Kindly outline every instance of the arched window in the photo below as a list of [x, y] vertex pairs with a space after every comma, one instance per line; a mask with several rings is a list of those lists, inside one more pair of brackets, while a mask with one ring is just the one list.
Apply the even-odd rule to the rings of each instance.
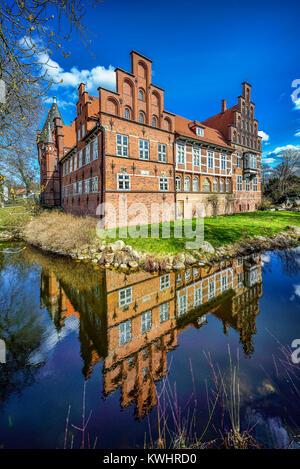
[[181, 178], [180, 176], [176, 176], [176, 191], [180, 191], [181, 189]]
[[139, 115], [139, 123], [144, 123], [144, 116], [143, 112], [140, 112]]
[[224, 192], [224, 184], [223, 180], [220, 180], [220, 192]]
[[189, 190], [190, 192], [190, 181], [189, 177], [186, 176], [184, 179], [184, 190], [188, 192]]
[[193, 180], [193, 192], [198, 192], [198, 178], [194, 177]]
[[218, 181], [215, 179], [213, 183], [213, 192], [218, 192]]
[[226, 182], [226, 192], [230, 192], [230, 183], [227, 179]]
[[211, 192], [211, 186], [210, 182], [208, 178], [206, 178], [203, 183], [202, 188], [203, 191], [206, 192]]
[[130, 119], [130, 112], [129, 108], [125, 108], [124, 115], [126, 119]]
[[139, 90], [139, 100], [143, 101], [144, 99], [144, 95], [143, 90]]
[[153, 127], [157, 127], [157, 118], [158, 117], [154, 116], [152, 118], [152, 125]]

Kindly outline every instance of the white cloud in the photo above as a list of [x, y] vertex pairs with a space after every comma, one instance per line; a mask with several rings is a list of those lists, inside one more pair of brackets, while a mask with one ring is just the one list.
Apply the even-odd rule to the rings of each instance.
[[262, 141], [264, 142], [268, 142], [270, 138], [270, 136], [268, 134], [261, 130], [262, 131], [258, 131], [258, 134], [261, 138], [262, 136]]
[[116, 80], [114, 68], [111, 64], [107, 69], [103, 66], [97, 66], [89, 70], [86, 69], [80, 70], [76, 67], [72, 67], [70, 71], [66, 71], [56, 62], [51, 59], [48, 54], [43, 54], [39, 59], [49, 77], [53, 78], [54, 82], [59, 83], [59, 87], [70, 87], [77, 88], [81, 82], [86, 83], [86, 88], [89, 93], [97, 93], [97, 88], [100, 86], [113, 90], [116, 88]]
[[263, 156], [263, 163], [270, 164], [274, 163], [276, 160], [273, 158], [264, 158]]
[[300, 284], [296, 285], [293, 285], [294, 287], [296, 297], [297, 295], [300, 299]]
[[288, 144], [288, 145], [280, 147], [277, 147], [273, 150], [269, 152], [265, 153], [264, 152], [264, 156], [272, 155], [272, 154], [280, 156], [281, 153], [287, 150], [300, 150], [300, 145], [294, 145]]
[[293, 135], [296, 137], [300, 137], [300, 130], [298, 131]]
[[269, 263], [271, 258], [270, 259], [270, 254], [262, 254], [261, 257], [261, 262], [262, 266]]

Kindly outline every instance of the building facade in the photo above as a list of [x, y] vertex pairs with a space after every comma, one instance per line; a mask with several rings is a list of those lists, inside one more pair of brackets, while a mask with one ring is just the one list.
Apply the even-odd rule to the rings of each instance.
[[255, 105], [251, 100], [251, 85], [243, 82], [243, 91], [236, 105], [228, 109], [223, 99], [221, 112], [202, 122], [186, 119], [164, 109], [164, 90], [152, 83], [152, 61], [132, 50], [131, 55], [131, 72], [116, 68], [116, 92], [98, 87], [99, 97], [91, 96], [85, 89], [85, 85], [81, 84], [78, 89], [77, 115], [69, 127], [64, 124], [56, 102], [53, 103], [37, 143], [41, 173], [41, 183], [44, 187], [42, 203], [61, 206], [65, 211], [80, 215], [105, 216], [105, 226], [121, 226], [197, 216], [199, 205], [204, 216], [257, 210], [261, 200], [260, 168], [261, 164], [261, 139], [258, 135], [258, 123], [254, 116]]

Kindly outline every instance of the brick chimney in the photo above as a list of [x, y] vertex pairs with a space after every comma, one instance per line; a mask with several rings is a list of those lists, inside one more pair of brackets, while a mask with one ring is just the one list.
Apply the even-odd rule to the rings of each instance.
[[221, 110], [222, 108], [221, 112], [223, 113], [225, 112], [227, 108], [227, 104], [225, 99], [223, 99], [222, 102], [222, 106]]

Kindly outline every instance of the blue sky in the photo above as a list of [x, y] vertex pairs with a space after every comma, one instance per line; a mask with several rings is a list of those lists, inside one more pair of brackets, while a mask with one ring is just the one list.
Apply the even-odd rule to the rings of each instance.
[[74, 118], [77, 87], [81, 81], [88, 81], [88, 91], [95, 94], [98, 85], [114, 89], [114, 67], [130, 70], [130, 50], [135, 49], [153, 60], [153, 83], [165, 89], [165, 108], [186, 117], [200, 121], [220, 111], [221, 99], [226, 98], [229, 107], [236, 103], [236, 98], [241, 92], [241, 82], [247, 79], [252, 85], [252, 98], [256, 105], [256, 117], [259, 121], [259, 127], [267, 136], [263, 144], [264, 160], [272, 165], [279, 161], [281, 149], [289, 145], [300, 148], [300, 30], [299, 25], [300, 1], [255, 1], [242, 3], [237, 1], [215, 2], [164, 0], [105, 0], [103, 4], [97, 6], [95, 10], [89, 7], [85, 20], [92, 35], [91, 49], [96, 58], [95, 60], [75, 36], [64, 50], [72, 52], [69, 59], [53, 54], [52, 59], [58, 68], [51, 68], [51, 73], [65, 81], [51, 93], [56, 94], [66, 125]]

